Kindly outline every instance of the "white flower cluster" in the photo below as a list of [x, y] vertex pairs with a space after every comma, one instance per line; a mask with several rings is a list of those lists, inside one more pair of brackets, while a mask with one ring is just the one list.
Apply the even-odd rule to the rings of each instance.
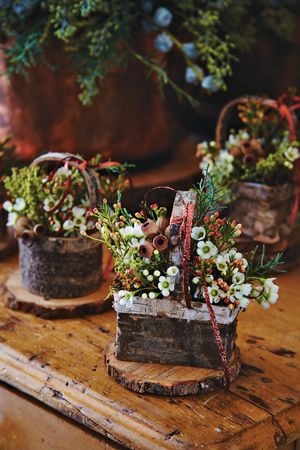
[[202, 143], [202, 148], [207, 152], [200, 162], [200, 169], [204, 172], [208, 171], [215, 176], [224, 178], [228, 178], [231, 174], [233, 172], [234, 168], [233, 164], [234, 158], [227, 149], [224, 149], [215, 155], [208, 151], [209, 146], [215, 148], [215, 142], [211, 141], [208, 145], [207, 141]]
[[[209, 260], [211, 271], [206, 274], [205, 278], [211, 303], [217, 304], [221, 301], [231, 304], [242, 309], [246, 309], [249, 305], [251, 300], [256, 300], [266, 310], [272, 303], [276, 303], [278, 296], [278, 287], [274, 284], [272, 279], [247, 278], [245, 273], [248, 266], [248, 263], [241, 253], [234, 248], [219, 252], [215, 244], [206, 238], [206, 232], [204, 227], [194, 227], [192, 230], [192, 238], [197, 241], [197, 255], [203, 260]], [[192, 281], [196, 287], [195, 298], [204, 298], [204, 290], [203, 281], [199, 276], [195, 276]], [[237, 225], [237, 231], [241, 228]]]
[[128, 225], [123, 228], [120, 228], [119, 231], [123, 238], [127, 239], [127, 244], [132, 247], [138, 247], [145, 242], [145, 235], [142, 230], [141, 225], [140, 223], [136, 222], [135, 222], [133, 226]]
[[[141, 296], [144, 300], [148, 299], [148, 298], [152, 300], [156, 298], [161, 295], [168, 298], [175, 288], [176, 277], [178, 276], [179, 272], [178, 267], [174, 266], [170, 266], [167, 270], [165, 275], [161, 275], [161, 272], [158, 270], [154, 270], [152, 274], [148, 269], [143, 269], [142, 274], [149, 282], [153, 283], [153, 290], [149, 289], [149, 293], [144, 292]], [[121, 290], [116, 293], [115, 297], [115, 301], [119, 302], [121, 306], [124, 305], [128, 308], [132, 307], [135, 295], [138, 294], [138, 291], [132, 292], [125, 290]], [[149, 261], [145, 261], [146, 264]]]
[[26, 207], [26, 203], [24, 199], [19, 197], [20, 198], [16, 198], [15, 202], [13, 203], [10, 201], [6, 201], [3, 203], [3, 207], [8, 213], [8, 217], [7, 226], [14, 226], [18, 220], [22, 215], [22, 213], [25, 209]]
[[[87, 213], [89, 208], [89, 204], [87, 198], [83, 199], [80, 205], [74, 205], [74, 199], [72, 195], [68, 194], [64, 200], [63, 204], [58, 212], [51, 216], [50, 225], [50, 231], [59, 232], [62, 230], [64, 231], [64, 235], [69, 235], [77, 231], [80, 232], [92, 229], [95, 227], [92, 221], [88, 219]], [[54, 196], [49, 196], [44, 200], [43, 205], [44, 211], [49, 212], [57, 204], [58, 200]], [[63, 219], [65, 214], [68, 218]]]
[[289, 169], [292, 170], [294, 166], [294, 162], [300, 157], [300, 153], [298, 147], [295, 146], [299, 144], [295, 142], [294, 141], [291, 145], [290, 141], [289, 136], [287, 133], [282, 140], [278, 145], [279, 152], [283, 155], [284, 159], [284, 166]]

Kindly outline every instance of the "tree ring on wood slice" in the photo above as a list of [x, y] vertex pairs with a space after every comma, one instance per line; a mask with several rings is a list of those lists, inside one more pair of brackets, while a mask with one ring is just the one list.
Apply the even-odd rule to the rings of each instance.
[[[139, 393], [147, 393], [168, 396], [182, 396], [208, 392], [224, 386], [225, 382], [223, 370], [219, 370], [182, 366], [177, 366], [162, 364], [154, 364], [134, 362], [118, 360], [115, 356], [115, 344], [112, 342], [108, 344], [105, 353], [105, 362], [108, 374], [117, 382], [126, 388]], [[229, 364], [231, 381], [235, 380], [239, 374], [241, 366], [240, 352], [237, 346], [233, 353]]]
[[32, 293], [22, 286], [20, 274], [19, 270], [15, 270], [8, 278], [3, 287], [4, 295], [4, 301], [5, 305], [12, 309], [28, 313], [46, 319], [70, 318], [84, 315], [100, 313], [111, 308], [112, 303], [111, 299], [105, 300], [109, 290], [110, 280], [103, 282], [99, 289], [92, 293], [80, 297], [70, 298], [47, 298]]

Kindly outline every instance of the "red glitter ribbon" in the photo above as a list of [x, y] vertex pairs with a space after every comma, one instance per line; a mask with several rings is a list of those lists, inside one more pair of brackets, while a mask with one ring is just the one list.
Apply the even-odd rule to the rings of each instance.
[[213, 331], [216, 341], [218, 348], [219, 353], [222, 363], [224, 371], [224, 377], [225, 383], [224, 385], [225, 389], [228, 389], [230, 384], [230, 371], [224, 347], [219, 328], [215, 315], [212, 305], [210, 301], [208, 289], [206, 283], [204, 283], [204, 294], [206, 303], [210, 317], [213, 329]]
[[182, 265], [183, 271], [183, 278], [184, 296], [187, 308], [192, 309], [190, 298], [189, 289], [189, 265], [190, 259], [191, 241], [191, 237], [193, 220], [195, 205], [193, 204], [186, 205], [180, 229], [180, 233], [179, 236], [182, 243], [183, 249]]

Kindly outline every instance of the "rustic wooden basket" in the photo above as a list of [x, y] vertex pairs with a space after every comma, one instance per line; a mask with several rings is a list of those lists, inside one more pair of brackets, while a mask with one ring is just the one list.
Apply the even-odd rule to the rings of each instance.
[[[80, 297], [98, 289], [102, 281], [102, 248], [100, 243], [81, 237], [75, 238], [49, 237], [45, 236], [29, 241], [19, 238], [20, 266], [21, 279], [23, 286], [33, 293], [49, 298], [59, 298]], [[98, 200], [99, 180], [97, 175], [91, 168], [83, 168], [82, 173], [86, 183], [91, 209], [96, 206]], [[71, 166], [76, 166], [85, 161], [81, 158], [67, 153], [47, 153], [34, 160], [32, 164], [37, 165], [46, 162], [57, 162], [68, 161]]]
[[[169, 299], [153, 300], [145, 300], [135, 297], [133, 307], [129, 310], [115, 301], [114, 306], [117, 313], [117, 332], [115, 354], [118, 359], [123, 360], [152, 363], [180, 365], [217, 369], [223, 368], [206, 304], [202, 304], [198, 302], [192, 302], [192, 309], [188, 309], [184, 303]], [[228, 307], [213, 306], [222, 339], [227, 359], [229, 361], [235, 349], [236, 332], [238, 311], [231, 311]]]
[[[175, 294], [171, 298], [145, 300], [139, 297], [134, 299], [132, 308], [128, 309], [120, 304], [115, 296], [114, 307], [117, 313], [117, 327], [115, 353], [117, 359], [129, 361], [190, 366], [203, 368], [222, 369], [223, 365], [219, 352], [208, 308], [205, 303], [191, 302], [190, 309], [185, 302], [184, 296], [183, 277], [182, 272], [175, 288]], [[169, 257], [170, 263], [179, 266], [181, 258], [180, 223], [183, 219], [185, 206], [189, 204], [196, 206], [196, 193], [189, 191], [178, 191], [175, 197], [170, 224], [170, 250]], [[236, 331], [238, 311], [233, 311], [225, 307], [213, 305], [213, 309], [220, 333], [227, 361], [229, 362], [235, 350]]]
[[[235, 199], [228, 210], [231, 216], [243, 225], [243, 237], [240, 241], [242, 247], [247, 239], [255, 242], [269, 245], [278, 244], [282, 241], [286, 243], [280, 246], [281, 252], [287, 244], [286, 239], [292, 230], [292, 225], [289, 220], [293, 207], [295, 199], [295, 180], [290, 180], [283, 184], [272, 186], [250, 182], [242, 182], [236, 183], [233, 187], [233, 192]], [[248, 102], [247, 97], [239, 97], [225, 105], [220, 114], [217, 122], [215, 139], [217, 148], [222, 150], [227, 134], [229, 117], [233, 108]], [[253, 99], [271, 108], [276, 107], [277, 103], [273, 100], [253, 97]], [[296, 120], [295, 114], [291, 110], [291, 117]]]

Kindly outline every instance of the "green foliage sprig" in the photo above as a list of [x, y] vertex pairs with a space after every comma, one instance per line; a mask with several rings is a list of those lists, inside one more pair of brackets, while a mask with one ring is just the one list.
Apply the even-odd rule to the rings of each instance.
[[[281, 3], [262, 0], [185, 0], [181, 1], [167, 0], [162, 3], [157, 0], [48, 0], [0, 0], [0, 41], [2, 39], [8, 74], [27, 74], [30, 67], [34, 66], [41, 60], [47, 63], [45, 49], [52, 43], [62, 45], [74, 66], [80, 88], [79, 97], [83, 104], [88, 105], [101, 88], [99, 83], [115, 68], [125, 68], [130, 57], [145, 65], [156, 78], [160, 86], [170, 85], [180, 97], [184, 97], [195, 107], [198, 103], [189, 93], [184, 81], [176, 82], [171, 76], [163, 54], [175, 50], [181, 54], [182, 64], [186, 69], [185, 82], [202, 85], [203, 90], [210, 92], [226, 88], [226, 79], [232, 72], [232, 66], [241, 51], [247, 50], [255, 42], [258, 26], [267, 28], [283, 38], [290, 38], [293, 30], [293, 13], [297, 5], [297, 0], [282, 0]], [[140, 51], [140, 45], [134, 45], [144, 33], [153, 45]], [[193, 49], [186, 50], [185, 43], [192, 44]]]

